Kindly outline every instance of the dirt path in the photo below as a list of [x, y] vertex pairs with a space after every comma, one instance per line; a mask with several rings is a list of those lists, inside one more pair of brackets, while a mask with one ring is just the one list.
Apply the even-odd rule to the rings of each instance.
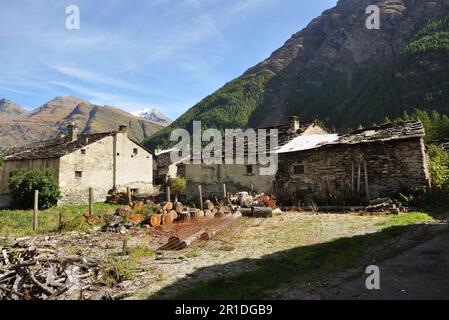
[[327, 299], [362, 299], [366, 300], [379, 299], [449, 299], [449, 232], [417, 246], [392, 259], [387, 260], [378, 264], [380, 271], [381, 290], [366, 290], [365, 283], [366, 275], [349, 282], [341, 284], [327, 292], [323, 292], [322, 298]]

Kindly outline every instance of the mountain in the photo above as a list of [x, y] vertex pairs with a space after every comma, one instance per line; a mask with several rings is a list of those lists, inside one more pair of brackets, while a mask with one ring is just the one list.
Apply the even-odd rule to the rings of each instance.
[[10, 121], [17, 118], [26, 113], [27, 113], [27, 110], [22, 107], [21, 106], [10, 101], [6, 99], [0, 99], [0, 124], [2, 121], [5, 122]]
[[74, 97], [57, 97], [46, 103], [40, 107], [30, 112], [15, 104], [4, 99], [0, 100], [0, 153], [14, 147], [18, 147], [32, 143], [36, 141], [40, 141], [52, 139], [66, 132], [67, 125], [74, 122], [79, 126], [81, 133], [89, 133], [113, 131], [118, 129], [119, 125], [123, 124], [127, 124], [129, 128], [130, 137], [138, 141], [142, 141], [164, 127], [161, 124], [138, 117], [114, 107], [94, 105], [87, 101]]
[[166, 126], [171, 124], [172, 120], [170, 119], [157, 109], [145, 109], [143, 110], [137, 111], [131, 113], [136, 116], [145, 118], [146, 119]]
[[[344, 130], [361, 124], [365, 125], [381, 121], [387, 116], [393, 118], [417, 108], [449, 114], [449, 30], [448, 26], [449, 0], [340, 0], [334, 8], [325, 11], [305, 28], [292, 36], [285, 44], [264, 61], [246, 71], [242, 76], [230, 82], [194, 106], [168, 127], [145, 141], [151, 147], [167, 145], [170, 132], [175, 128], [191, 129], [193, 119], [202, 121], [204, 127], [228, 128], [245, 127], [261, 127], [283, 123], [290, 115], [296, 115], [305, 120], [319, 118], [329, 126]], [[368, 30], [365, 23], [367, 18], [366, 7], [372, 4], [379, 5], [381, 22], [380, 30]]]

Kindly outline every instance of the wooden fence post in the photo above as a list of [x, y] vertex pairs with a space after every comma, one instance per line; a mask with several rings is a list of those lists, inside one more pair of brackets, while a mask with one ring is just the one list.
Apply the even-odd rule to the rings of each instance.
[[167, 188], [166, 194], [167, 192], [167, 202], [171, 202], [171, 190], [169, 185]]
[[34, 204], [33, 221], [33, 231], [36, 231], [38, 228], [38, 207], [39, 191], [37, 190], [35, 190], [34, 197]]
[[228, 197], [226, 188], [226, 184], [223, 184], [223, 195], [224, 199], [223, 197], [224, 204], [227, 204], [227, 199], [228, 201], [227, 197]]
[[203, 200], [202, 187], [200, 184], [198, 187], [199, 196], [198, 194], [199, 198], [200, 209], [202, 210], [203, 208]]
[[129, 205], [132, 206], [132, 199], [131, 190], [128, 186], [127, 189], [127, 197]]
[[91, 187], [89, 187], [89, 215], [93, 215], [93, 202], [94, 200], [93, 201], [94, 196], [93, 195], [93, 188]]

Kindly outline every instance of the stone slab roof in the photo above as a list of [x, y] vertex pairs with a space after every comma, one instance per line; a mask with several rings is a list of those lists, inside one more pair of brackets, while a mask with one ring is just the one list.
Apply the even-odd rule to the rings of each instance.
[[285, 153], [316, 149], [324, 146], [356, 144], [382, 142], [415, 138], [423, 138], [425, 135], [424, 125], [419, 121], [408, 121], [406, 122], [393, 123], [371, 128], [358, 130], [350, 133], [338, 136], [336, 135], [302, 137], [300, 136], [296, 138], [276, 151], [278, 153]]
[[14, 153], [6, 157], [5, 161], [29, 160], [36, 159], [50, 159], [59, 158], [74, 152], [75, 151], [81, 149], [106, 137], [115, 135], [118, 132], [108, 132], [104, 133], [98, 133], [94, 134], [80, 135], [76, 141], [69, 141], [65, 138], [56, 139], [39, 143], [26, 147], [22, 148]]
[[421, 138], [425, 136], [425, 130], [421, 121], [407, 121], [405, 122], [391, 123], [371, 128], [359, 130], [341, 136], [338, 142], [340, 144], [352, 144], [387, 141], [414, 138]]

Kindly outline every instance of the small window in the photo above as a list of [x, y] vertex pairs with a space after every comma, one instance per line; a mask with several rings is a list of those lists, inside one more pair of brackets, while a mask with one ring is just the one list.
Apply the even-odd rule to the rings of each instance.
[[82, 176], [82, 171], [75, 171], [75, 177], [77, 178], [81, 178]]
[[81, 149], [81, 153], [82, 155], [86, 155], [86, 149]]
[[130, 190], [132, 194], [138, 194], [139, 193], [139, 189], [135, 188], [133, 188]]
[[120, 153], [117, 153], [117, 156], [120, 156]]
[[305, 170], [304, 165], [295, 165], [293, 168], [295, 176], [296, 175], [301, 175], [305, 173]]
[[133, 149], [133, 154], [136, 155], [138, 154], [138, 149], [136, 148]]
[[251, 165], [250, 165], [246, 166], [247, 175], [248, 174], [253, 174], [253, 166]]

